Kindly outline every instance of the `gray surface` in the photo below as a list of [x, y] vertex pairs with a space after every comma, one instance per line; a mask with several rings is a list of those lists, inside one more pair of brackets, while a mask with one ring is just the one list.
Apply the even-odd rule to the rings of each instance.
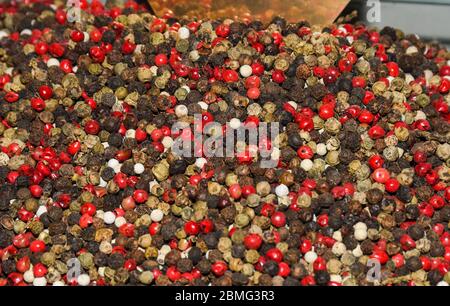
[[[417, 0], [402, 0], [398, 1], [381, 1], [381, 22], [368, 23], [378, 27], [390, 26], [401, 29], [406, 33], [414, 33], [425, 39], [434, 39], [440, 41], [450, 47], [450, 0], [419, 1]], [[363, 4], [363, 8], [367, 9], [367, 6]], [[362, 16], [364, 21], [365, 16]]]

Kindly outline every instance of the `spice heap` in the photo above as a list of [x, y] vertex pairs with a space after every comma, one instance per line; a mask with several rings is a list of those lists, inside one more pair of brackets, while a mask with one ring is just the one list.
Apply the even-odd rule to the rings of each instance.
[[[188, 285], [448, 285], [450, 281], [450, 132], [449, 123], [450, 53], [435, 43], [428, 43], [388, 26], [380, 31], [357, 24], [338, 24], [323, 28], [303, 22], [289, 24], [279, 17], [266, 26], [257, 21], [209, 20], [179, 20], [172, 16], [156, 18], [129, 1], [125, 7], [82, 2], [79, 22], [69, 22], [64, 6], [38, 4], [0, 7], [0, 285]], [[190, 123], [194, 114], [202, 114], [203, 120], [236, 125], [276, 121], [283, 127], [277, 138], [280, 160], [275, 168], [263, 169], [256, 158], [179, 157], [170, 148], [176, 137], [170, 127], [179, 120]]]

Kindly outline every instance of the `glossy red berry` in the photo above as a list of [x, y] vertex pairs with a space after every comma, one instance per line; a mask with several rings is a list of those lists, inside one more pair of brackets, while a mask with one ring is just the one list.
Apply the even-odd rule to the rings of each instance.
[[358, 120], [362, 123], [371, 123], [374, 119], [374, 115], [370, 112], [367, 110], [362, 110], [358, 117]]
[[283, 83], [286, 79], [286, 77], [283, 71], [274, 69], [272, 73], [272, 80], [277, 83]]
[[230, 195], [233, 199], [239, 199], [241, 197], [242, 193], [242, 189], [240, 185], [236, 183], [237, 184], [234, 184], [229, 187], [229, 191]]
[[46, 100], [51, 98], [53, 95], [53, 91], [51, 87], [47, 85], [41, 85], [39, 89], [39, 95], [40, 95], [42, 99]]
[[254, 100], [259, 98], [260, 94], [260, 89], [256, 87], [252, 87], [247, 90], [247, 96], [249, 99], [253, 99]]
[[387, 170], [383, 168], [378, 168], [376, 169], [375, 169], [371, 176], [373, 180], [379, 183], [386, 183], [388, 180], [390, 176], [388, 170]]
[[103, 50], [98, 46], [93, 46], [92, 48], [91, 46], [90, 53], [89, 51], [91, 57], [98, 63], [102, 63], [103, 62], [105, 58], [105, 54]]
[[70, 35], [71, 39], [75, 42], [80, 42], [84, 40], [84, 33], [81, 31], [77, 30], [73, 30]]
[[215, 31], [217, 35], [217, 36], [225, 38], [229, 35], [230, 31], [230, 27], [229, 25], [221, 24], [219, 25], [218, 25]]
[[218, 261], [211, 265], [211, 271], [215, 276], [219, 277], [223, 275], [224, 275], [228, 268], [226, 263], [222, 261]]
[[389, 62], [385, 64], [388, 69], [389, 75], [392, 77], [398, 77], [399, 75], [399, 68], [397, 63], [393, 62]]
[[271, 219], [272, 224], [276, 227], [282, 227], [286, 225], [286, 217], [284, 213], [282, 212], [277, 211], [272, 214]]
[[130, 54], [133, 53], [136, 48], [136, 45], [129, 40], [125, 40], [122, 46], [122, 53], [126, 54]]
[[384, 161], [383, 157], [377, 154], [372, 156], [368, 159], [369, 166], [374, 170], [382, 167], [384, 163]]
[[244, 238], [244, 245], [245, 245], [247, 249], [253, 249], [258, 250], [261, 245], [263, 240], [262, 239], [260, 235], [253, 233], [249, 234]]
[[200, 226], [197, 222], [193, 221], [189, 221], [185, 223], [184, 227], [184, 231], [189, 235], [197, 235], [200, 231]]
[[43, 99], [39, 98], [31, 98], [30, 100], [30, 104], [33, 109], [39, 112], [43, 111], [45, 109], [46, 105], [45, 101]]
[[68, 146], [67, 151], [69, 154], [74, 155], [80, 151], [81, 147], [81, 143], [78, 141], [74, 141]]
[[40, 198], [43, 193], [43, 190], [41, 186], [37, 185], [30, 185], [29, 188], [31, 195], [36, 198]]
[[96, 212], [96, 206], [92, 203], [88, 202], [86, 203], [85, 203], [81, 206], [80, 211], [81, 214], [87, 214], [91, 216], [94, 216]]
[[166, 54], [158, 54], [157, 56], [156, 54], [154, 61], [156, 66], [160, 67], [168, 64], [168, 58]]
[[385, 187], [386, 191], [391, 192], [389, 193], [394, 193], [399, 189], [400, 185], [400, 184], [397, 179], [393, 178], [389, 178], [385, 183]]
[[87, 121], [84, 128], [86, 133], [88, 134], [95, 135], [99, 133], [100, 129], [100, 125], [96, 120], [90, 119], [92, 120]]
[[46, 248], [44, 241], [40, 240], [34, 240], [30, 245], [30, 249], [33, 253], [44, 252]]
[[385, 133], [384, 129], [380, 126], [378, 125], [374, 125], [376, 126], [371, 127], [368, 132], [369, 137], [373, 139], [378, 139], [384, 137]]
[[65, 47], [62, 45], [58, 43], [53, 43], [49, 45], [49, 51], [52, 56], [57, 57], [61, 57], [64, 55], [65, 51]]
[[334, 105], [333, 103], [329, 103], [327, 104], [323, 104], [319, 109], [319, 115], [322, 119], [326, 120], [333, 117], [334, 115]]
[[234, 70], [228, 69], [224, 72], [223, 73], [223, 80], [228, 83], [237, 82], [239, 80], [239, 76], [237, 72]]
[[47, 53], [48, 51], [48, 44], [44, 42], [39, 42], [35, 44], [35, 50], [36, 54], [41, 55], [43, 55]]
[[270, 248], [266, 253], [266, 257], [269, 259], [277, 262], [281, 262], [283, 259], [283, 253], [277, 248]]
[[138, 189], [133, 192], [133, 199], [138, 203], [143, 203], [148, 200], [148, 195], [147, 191], [140, 189]]
[[357, 76], [359, 77], [354, 77], [352, 80], [352, 86], [355, 88], [359, 88], [357, 87], [364, 88], [366, 85], [366, 81], [364, 77], [361, 77]]
[[46, 267], [41, 263], [37, 263], [37, 264], [33, 266], [33, 273], [35, 277], [42, 277], [46, 275], [48, 271]]
[[297, 151], [298, 156], [302, 159], [311, 159], [314, 155], [312, 148], [306, 145], [302, 145], [304, 146], [300, 146]]

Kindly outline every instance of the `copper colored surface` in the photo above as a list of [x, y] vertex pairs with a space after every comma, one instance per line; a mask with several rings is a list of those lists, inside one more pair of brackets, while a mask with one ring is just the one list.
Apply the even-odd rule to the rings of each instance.
[[245, 18], [258, 19], [264, 22], [268, 22], [275, 16], [281, 16], [292, 22], [297, 22], [303, 20], [307, 20], [314, 24], [330, 24], [335, 20], [349, 2], [349, 0], [292, 0], [288, 1], [260, 0], [196, 0], [148, 0], [157, 16], [161, 16], [167, 13], [171, 13], [178, 17], [199, 18], [197, 19], [212, 18]]

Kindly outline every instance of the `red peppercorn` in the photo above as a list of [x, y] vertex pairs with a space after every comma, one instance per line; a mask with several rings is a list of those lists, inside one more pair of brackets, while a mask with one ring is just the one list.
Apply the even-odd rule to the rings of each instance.
[[382, 168], [379, 168], [375, 169], [371, 176], [373, 180], [379, 183], [386, 183], [390, 176], [388, 171], [386, 169]]
[[312, 158], [314, 154], [312, 149], [308, 146], [307, 145], [303, 145], [302, 147], [301, 145], [297, 151], [298, 156], [302, 159], [310, 159]]
[[228, 192], [229, 190], [230, 196], [234, 199], [239, 199], [241, 197], [242, 193], [242, 189], [239, 184], [234, 184], [230, 186]]
[[200, 231], [200, 226], [197, 222], [193, 221], [189, 221], [185, 223], [184, 227], [184, 231], [189, 235], [197, 235]]
[[429, 163], [420, 163], [414, 167], [415, 171], [415, 172], [418, 176], [423, 177], [432, 169], [432, 165]]
[[33, 185], [29, 186], [29, 189], [32, 196], [36, 198], [40, 198], [43, 192], [43, 190], [41, 186], [37, 185]]
[[272, 73], [272, 80], [277, 83], [282, 83], [284, 82], [286, 78], [283, 71], [274, 69]]
[[60, 9], [57, 9], [55, 13], [55, 17], [56, 21], [60, 24], [64, 24], [66, 22], [67, 18], [67, 14], [64, 10]]
[[342, 72], [351, 72], [353, 67], [353, 65], [349, 58], [342, 58], [338, 63], [339, 70]]
[[44, 241], [40, 240], [34, 240], [30, 245], [30, 250], [35, 253], [42, 252], [44, 252], [46, 248]]
[[365, 93], [365, 95], [363, 99], [363, 104], [366, 105], [370, 103], [371, 101], [375, 99], [375, 96], [373, 92], [367, 90]]
[[405, 264], [405, 260], [403, 255], [401, 254], [396, 254], [391, 258], [394, 263], [396, 268], [399, 268]]
[[237, 82], [239, 80], [239, 76], [237, 72], [233, 70], [229, 69], [228, 69], [224, 71], [222, 75], [224, 81], [228, 83], [235, 82]]
[[427, 153], [419, 150], [414, 153], [413, 158], [416, 163], [425, 163], [427, 160]]
[[137, 266], [136, 261], [133, 259], [129, 259], [124, 262], [123, 268], [129, 271], [133, 271], [136, 270]]
[[260, 94], [260, 89], [256, 87], [251, 87], [253, 88], [249, 88], [247, 92], [247, 97], [254, 100], [259, 98]]
[[122, 53], [126, 54], [130, 54], [133, 53], [136, 48], [136, 45], [129, 40], [125, 40], [122, 46]]
[[373, 139], [378, 139], [384, 137], [385, 133], [384, 129], [380, 126], [378, 125], [374, 125], [376, 126], [371, 127], [368, 132], [369, 137]]
[[262, 238], [257, 234], [253, 233], [249, 233], [244, 239], [244, 244], [247, 249], [253, 249], [258, 250], [262, 243]]
[[167, 65], [168, 61], [168, 58], [166, 54], [157, 54], [154, 59], [155, 65], [159, 67], [162, 66]]
[[439, 209], [443, 207], [444, 207], [445, 203], [444, 199], [440, 196], [438, 195], [434, 195], [429, 199], [429, 203], [434, 207], [432, 208]]
[[134, 236], [135, 228], [134, 224], [128, 223], [124, 224], [119, 227], [119, 233], [125, 236], [126, 237], [132, 237]]
[[374, 251], [373, 252], [371, 256], [370, 254], [370, 258], [378, 260], [380, 263], [380, 264], [384, 265], [389, 259], [389, 257], [385, 251], [381, 250], [376, 250]]
[[378, 154], [371, 156], [368, 160], [369, 166], [374, 170], [382, 167], [384, 163], [384, 159], [379, 155]]
[[321, 271], [326, 270], [326, 260], [322, 257], [316, 257], [318, 258], [314, 261], [313, 266], [314, 271]]
[[212, 273], [216, 276], [219, 277], [223, 275], [224, 275], [228, 268], [226, 263], [222, 261], [218, 261], [213, 264], [212, 263], [211, 269]]
[[46, 100], [50, 99], [53, 95], [53, 91], [51, 87], [46, 85], [41, 85], [39, 89], [39, 94], [42, 98], [42, 99]]
[[33, 273], [35, 277], [42, 277], [46, 275], [48, 271], [46, 267], [41, 263], [37, 263], [37, 264], [33, 266]]
[[386, 191], [391, 192], [389, 193], [394, 193], [399, 189], [400, 185], [400, 184], [397, 179], [393, 178], [389, 178], [385, 183], [385, 187]]
[[276, 227], [281, 227], [285, 226], [286, 222], [286, 217], [284, 213], [282, 212], [276, 211], [278, 212], [274, 212], [271, 217], [271, 223]]
[[278, 276], [284, 277], [288, 277], [289, 276], [291, 271], [289, 266], [290, 265], [284, 262], [280, 262], [278, 266], [279, 266], [279, 269]]
[[90, 119], [92, 120], [87, 121], [84, 129], [87, 134], [96, 135], [100, 130], [100, 125], [96, 120]]
[[133, 195], [133, 199], [138, 203], [143, 203], [148, 200], [148, 195], [147, 191], [140, 189], [138, 189], [134, 191]]
[[278, 262], [281, 262], [283, 259], [283, 253], [277, 248], [270, 248], [266, 253], [266, 257], [271, 260]]
[[73, 142], [68, 146], [67, 151], [69, 154], [74, 155], [81, 149], [81, 143], [79, 141], [75, 141]]
[[241, 188], [242, 196], [246, 198], [247, 197], [252, 194], [256, 193], [256, 188], [251, 185], [246, 185]]
[[212, 220], [208, 219], [203, 219], [205, 220], [200, 221], [200, 227], [202, 232], [204, 233], [208, 233], [212, 232], [214, 228], [214, 224]]
[[388, 72], [391, 77], [398, 77], [399, 75], [399, 68], [397, 63], [393, 62], [389, 62], [385, 64], [388, 69]]
[[67, 59], [64, 59], [60, 61], [60, 68], [63, 72], [68, 73], [74, 72], [73, 71], [73, 67], [71, 61]]
[[84, 33], [81, 31], [77, 30], [73, 30], [70, 35], [71, 39], [75, 42], [80, 42], [84, 40]]
[[[251, 64], [252, 72], [255, 76], [259, 76], [263, 74], [265, 70], [264, 65], [258, 62], [255, 62]], [[250, 76], [249, 78], [251, 78]]]
[[275, 211], [275, 209], [274, 205], [269, 203], [264, 203], [261, 209], [261, 215], [267, 217], [271, 216]]
[[48, 49], [52, 56], [57, 57], [61, 57], [64, 55], [65, 51], [65, 50], [64, 46], [58, 43], [52, 43], [49, 47], [49, 49]]
[[105, 54], [103, 50], [98, 46], [93, 46], [92, 48], [91, 46], [90, 53], [89, 51], [91, 57], [98, 63], [102, 63], [103, 62], [105, 58]]
[[431, 170], [425, 175], [425, 179], [426, 181], [429, 185], [433, 185], [437, 183], [439, 179], [439, 175], [438, 175], [437, 171], [433, 170]]
[[221, 24], [217, 26], [215, 31], [218, 36], [221, 37], [225, 38], [229, 35], [230, 31], [230, 29], [229, 25]]
[[93, 223], [93, 219], [91, 215], [87, 214], [83, 214], [80, 219], [79, 222], [80, 227], [82, 228], [86, 228], [91, 224]]
[[31, 98], [30, 103], [31, 107], [35, 110], [39, 112], [43, 111], [45, 109], [46, 105], [45, 101], [43, 99], [39, 98]]
[[362, 123], [367, 123], [367, 124], [371, 123], [374, 119], [374, 115], [370, 112], [367, 110], [362, 110], [359, 116], [358, 115], [358, 120]]
[[25, 256], [21, 258], [16, 262], [16, 269], [18, 272], [23, 273], [30, 269], [30, 265], [31, 267], [30, 258], [27, 256]]
[[163, 137], [164, 136], [161, 129], [154, 129], [151, 133], [151, 137], [153, 141], [157, 142], [161, 140]]
[[361, 77], [357, 76], [352, 79], [352, 86], [355, 88], [359, 88], [357, 87], [364, 88], [366, 85], [366, 81], [364, 77]]
[[[317, 222], [320, 226], [325, 227], [328, 225], [328, 220], [329, 218], [327, 214], [322, 214], [317, 217]], [[342, 190], [343, 195], [344, 193], [344, 191], [342, 187], [341, 186]]]
[[80, 211], [81, 214], [87, 214], [91, 216], [94, 216], [96, 212], [96, 206], [92, 203], [88, 202], [86, 203], [85, 203], [81, 206]]
[[35, 53], [39, 55], [43, 55], [47, 53], [48, 51], [48, 47], [47, 43], [43, 42], [39, 42], [35, 44]]
[[89, 34], [89, 37], [92, 42], [99, 42], [102, 38], [102, 34], [98, 29], [94, 28]]
[[402, 246], [403, 250], [407, 251], [415, 248], [416, 247], [416, 243], [415, 242], [409, 235], [405, 234], [401, 236], [400, 241], [400, 242]]
[[319, 109], [319, 115], [322, 119], [326, 120], [333, 117], [334, 115], [334, 105], [333, 103], [329, 103], [327, 104], [323, 104]]

